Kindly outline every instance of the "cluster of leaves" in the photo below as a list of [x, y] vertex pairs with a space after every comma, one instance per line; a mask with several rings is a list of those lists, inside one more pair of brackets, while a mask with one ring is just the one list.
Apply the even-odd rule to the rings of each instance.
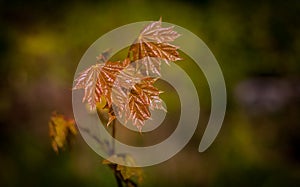
[[80, 89], [84, 89], [83, 102], [86, 102], [90, 111], [95, 111], [97, 107], [97, 103], [107, 103], [102, 109], [108, 109], [109, 115], [108, 125], [116, 119], [116, 115], [124, 118], [126, 123], [130, 119], [136, 127], [141, 131], [145, 121], [151, 117], [150, 109], [160, 109], [165, 110], [162, 105], [162, 101], [159, 96], [162, 92], [154, 86], [155, 81], [161, 76], [160, 69], [162, 61], [168, 64], [171, 61], [176, 61], [181, 59], [177, 50], [179, 48], [169, 43], [173, 41], [180, 36], [172, 27], [163, 28], [161, 20], [152, 22], [143, 29], [134, 43], [130, 46], [127, 58], [122, 61], [112, 62], [106, 58], [106, 52], [102, 53], [97, 59], [97, 63], [83, 71], [79, 75], [75, 80], [74, 90]]
[[[136, 183], [131, 179], [135, 179], [139, 182], [137, 183], [141, 183], [143, 179], [143, 172], [141, 168], [135, 167], [134, 166], [136, 165], [133, 158], [129, 155], [113, 155], [109, 158], [112, 162], [108, 161], [110, 160], [103, 160], [103, 162], [102, 163], [107, 165], [112, 168], [115, 172], [115, 176], [121, 181], [119, 182], [123, 181], [127, 186], [136, 186]], [[129, 165], [133, 167], [131, 167], [123, 166], [125, 165]], [[122, 164], [114, 164], [116, 163], [124, 163]]]
[[77, 135], [77, 130], [75, 126], [75, 123], [73, 119], [66, 119], [65, 116], [58, 114], [54, 113], [51, 118], [49, 122], [49, 132], [51, 140], [52, 140], [51, 143], [53, 149], [57, 154], [59, 151], [59, 149], [64, 149], [67, 145], [68, 147], [69, 143], [74, 136]]
[[[168, 64], [171, 61], [181, 60], [177, 51], [178, 47], [168, 43], [173, 41], [180, 36], [177, 32], [173, 31], [173, 27], [169, 27], [163, 28], [161, 20], [152, 22], [143, 29], [138, 37], [130, 47], [127, 57], [121, 61], [111, 61], [108, 59], [109, 51], [105, 51], [98, 56], [95, 64], [81, 72], [75, 80], [75, 85], [72, 90], [84, 89], [82, 102], [87, 104], [89, 111], [102, 110], [107, 110], [109, 117], [107, 126], [116, 119], [117, 115], [125, 119], [125, 123], [130, 119], [140, 132], [146, 120], [151, 119], [151, 115], [150, 110], [160, 109], [165, 110], [162, 104], [162, 99], [158, 96], [163, 92], [154, 86], [155, 81], [161, 77], [160, 70], [162, 61]], [[123, 186], [123, 182], [127, 186], [137, 186], [133, 179], [137, 180], [138, 182], [142, 182], [142, 170], [137, 168], [133, 158], [128, 155], [120, 155], [112, 154], [109, 160], [104, 160], [103, 163], [107, 165], [113, 170], [119, 186]], [[49, 123], [50, 135], [54, 151], [58, 153], [59, 149], [63, 149], [69, 144], [71, 137], [77, 134], [77, 130], [75, 126], [74, 120], [65, 118], [64, 116], [54, 113]], [[112, 129], [115, 130], [115, 122]]]

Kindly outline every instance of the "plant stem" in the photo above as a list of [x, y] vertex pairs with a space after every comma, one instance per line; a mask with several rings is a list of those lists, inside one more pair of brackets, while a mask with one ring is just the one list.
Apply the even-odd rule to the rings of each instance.
[[[133, 180], [127, 179], [126, 180], [123, 178], [121, 173], [117, 169], [117, 165], [112, 165], [114, 166], [110, 166], [113, 171], [114, 171], [114, 175], [116, 179], [118, 187], [123, 187], [123, 181], [126, 185], [126, 187], [136, 187], [138, 186]], [[116, 127], [117, 123], [116, 120], [113, 120], [111, 126], [112, 124], [112, 144], [111, 153], [112, 155], [115, 154], [115, 145], [116, 131]]]
[[[115, 146], [116, 130], [116, 120], [113, 120], [112, 123], [112, 139], [111, 143], [112, 143], [111, 153], [112, 155], [115, 154]], [[118, 171], [117, 170], [117, 166], [116, 166], [112, 168], [114, 171], [114, 175], [116, 179], [118, 186], [119, 187], [123, 187], [122, 178], [122, 177]]]
[[112, 121], [112, 152], [111, 150], [112, 154], [115, 154], [115, 145], [116, 131], [116, 126], [115, 128], [116, 124], [116, 119]]
[[114, 170], [114, 174], [118, 185], [118, 187], [123, 187], [122, 180], [123, 179], [119, 177], [122, 177], [118, 175], [118, 170], [117, 172], [115, 168]]

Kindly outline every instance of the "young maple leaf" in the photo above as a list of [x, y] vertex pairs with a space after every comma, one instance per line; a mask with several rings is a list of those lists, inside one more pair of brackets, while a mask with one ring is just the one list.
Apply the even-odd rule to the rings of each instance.
[[125, 111], [129, 119], [133, 121], [133, 125], [136, 126], [140, 132], [143, 126], [144, 126], [145, 120], [150, 119], [151, 116], [150, 109], [160, 109], [165, 110], [163, 106], [162, 105], [162, 101], [159, 97], [159, 93], [163, 93], [157, 89], [153, 84], [157, 79], [151, 77], [147, 77], [143, 79], [142, 79], [140, 83], [135, 84], [130, 91], [129, 95], [128, 96], [128, 104], [127, 111]]
[[[147, 77], [142, 76], [136, 72], [136, 74], [132, 73], [126, 74], [126, 76], [122, 75], [127, 71], [125, 70], [120, 73], [114, 84], [120, 84], [123, 86], [118, 86], [114, 87], [112, 91], [113, 111], [113, 116], [117, 115], [125, 124], [130, 120], [132, 121], [134, 126], [135, 126], [141, 131], [144, 124], [145, 120], [150, 119], [151, 114], [149, 109], [161, 109], [166, 111], [162, 105], [162, 101], [158, 95], [162, 92], [157, 89], [154, 84], [157, 78]], [[123, 83], [123, 81], [127, 81], [127, 84]]]
[[57, 153], [59, 152], [59, 149], [63, 149], [67, 144], [72, 136], [76, 135], [77, 134], [77, 130], [75, 127], [75, 123], [73, 119], [66, 119], [63, 115], [59, 115], [55, 113], [54, 113], [49, 122], [49, 134], [52, 140], [52, 142], [51, 142], [53, 150]]
[[107, 61], [106, 63], [102, 63], [93, 65], [79, 74], [79, 75], [75, 80], [75, 85], [72, 90], [81, 89], [85, 90], [84, 96], [82, 102], [87, 102], [89, 106], [90, 111], [94, 111], [96, 109], [97, 103], [101, 102], [105, 99], [109, 108], [112, 104], [111, 97], [111, 89], [118, 74], [129, 64], [129, 60], [125, 59], [122, 63], [120, 62], [113, 62]]
[[163, 59], [168, 65], [170, 61], [174, 61], [181, 60], [177, 51], [178, 47], [167, 43], [173, 41], [181, 35], [176, 32], [177, 31], [173, 31], [174, 26], [163, 28], [161, 25], [161, 18], [159, 21], [153, 22], [146, 26], [141, 32], [137, 40], [131, 46], [129, 50], [129, 54], [133, 61], [140, 60], [139, 63], [143, 66], [141, 71], [144, 71], [146, 75], [150, 75], [152, 73], [160, 76], [160, 66], [161, 64], [160, 59]]
[[157, 21], [151, 23], [144, 28], [141, 32], [139, 38], [142, 41], [146, 42], [150, 42], [165, 43], [173, 41], [181, 35], [176, 32], [177, 31], [173, 31], [174, 26], [164, 28], [161, 26], [162, 22], [161, 18]]

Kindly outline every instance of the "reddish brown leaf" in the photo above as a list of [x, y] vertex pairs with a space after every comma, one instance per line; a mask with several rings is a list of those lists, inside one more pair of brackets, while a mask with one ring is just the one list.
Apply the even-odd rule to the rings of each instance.
[[172, 42], [173, 41], [181, 35], [176, 32], [177, 31], [173, 31], [174, 26], [164, 28], [161, 26], [162, 22], [161, 18], [160, 17], [159, 21], [152, 22], [143, 29], [140, 34], [139, 39], [143, 41], [162, 43]]
[[[162, 101], [159, 97], [160, 91], [153, 85], [156, 80], [156, 79], [149, 77], [142, 79], [141, 82], [134, 85], [131, 90], [128, 97], [128, 105], [129, 111], [125, 111], [130, 114], [129, 115], [129, 119], [132, 120], [134, 125], [141, 131], [141, 130], [144, 125], [145, 120], [149, 119], [151, 117], [150, 108], [152, 109], [156, 108], [157, 109], [164, 109], [162, 106], [158, 107], [160, 105], [155, 104], [158, 102], [158, 103], [162, 103]], [[155, 99], [155, 103], [153, 102]]]
[[[172, 45], [168, 43], [173, 41], [180, 36], [176, 31], [173, 31], [173, 27], [169, 27], [165, 28], [161, 27], [161, 19], [148, 25], [141, 31], [140, 35], [133, 45], [132, 44], [129, 50], [129, 55], [133, 61], [142, 60], [137, 63], [140, 63], [142, 67], [142, 71], [144, 71], [146, 75], [150, 75], [152, 73], [160, 76], [160, 67], [161, 63], [160, 60], [164, 60], [167, 64], [171, 61], [176, 61], [181, 59], [177, 50], [179, 47]], [[154, 59], [158, 57], [159, 59]]]
[[109, 62], [94, 65], [80, 73], [79, 75], [75, 80], [75, 85], [73, 88], [74, 90], [79, 89], [84, 89], [85, 91], [84, 96], [82, 102], [87, 102], [91, 111], [94, 111], [98, 102], [102, 102], [103, 95], [108, 105], [110, 108], [112, 103], [111, 98], [111, 89], [113, 85], [117, 75], [128, 65], [129, 61], [128, 58], [122, 62]]

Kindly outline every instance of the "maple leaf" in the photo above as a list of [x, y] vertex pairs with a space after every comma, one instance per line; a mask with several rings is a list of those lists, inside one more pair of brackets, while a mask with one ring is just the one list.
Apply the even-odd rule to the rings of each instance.
[[84, 96], [82, 102], [87, 102], [89, 106], [90, 111], [94, 111], [96, 108], [98, 102], [102, 103], [104, 98], [106, 100], [108, 107], [111, 107], [112, 102], [111, 99], [111, 89], [118, 74], [121, 71], [129, 64], [129, 60], [125, 59], [122, 63], [118, 61], [119, 62], [112, 62], [108, 61], [105, 63], [101, 63], [93, 65], [79, 74], [79, 75], [75, 80], [75, 85], [72, 90], [81, 89], [85, 90]]
[[52, 142], [51, 142], [53, 150], [57, 153], [59, 152], [59, 149], [64, 149], [64, 148], [68, 143], [71, 137], [77, 134], [77, 130], [75, 127], [75, 123], [73, 119], [67, 119], [62, 115], [58, 115], [60, 114], [53, 113], [53, 114], [49, 122], [49, 134], [52, 140]]
[[177, 31], [173, 31], [174, 26], [172, 26], [164, 28], [161, 26], [162, 22], [162, 20], [160, 17], [159, 21], [155, 21], [146, 26], [141, 32], [139, 38], [141, 41], [145, 41], [152, 42], [150, 41], [161, 43], [171, 42], [173, 41], [181, 35], [176, 32]]
[[180, 47], [167, 43], [173, 41], [181, 35], [176, 32], [177, 31], [173, 31], [174, 26], [163, 28], [161, 25], [161, 18], [159, 21], [153, 22], [146, 26], [141, 32], [137, 40], [131, 46], [129, 50], [129, 57], [134, 61], [140, 60], [139, 62], [142, 66], [142, 70], [146, 75], [150, 75], [152, 73], [160, 76], [160, 68], [161, 64], [160, 59], [163, 59], [169, 65], [169, 61], [173, 61], [182, 60], [179, 56], [179, 52], [176, 50]]
[[163, 93], [157, 89], [153, 84], [158, 79], [150, 77], [146, 77], [132, 87], [128, 96], [128, 109], [130, 110], [124, 111], [127, 113], [128, 119], [132, 120], [133, 121], [133, 125], [136, 126], [140, 132], [143, 126], [144, 126], [145, 120], [150, 119], [151, 116], [150, 109], [160, 109], [165, 110], [163, 106], [162, 105], [162, 101], [159, 97], [159, 93]]
[[[113, 88], [113, 92], [112, 97], [114, 108], [112, 116], [118, 115], [119, 119], [126, 124], [130, 119], [133, 123], [133, 125], [137, 127], [140, 132], [144, 124], [145, 120], [150, 119], [151, 115], [150, 110], [159, 109], [166, 111], [162, 104], [162, 101], [158, 95], [162, 92], [157, 89], [154, 84], [157, 78], [147, 77], [142, 76], [133, 74], [132, 76], [134, 80], [130, 80], [128, 84], [120, 84], [122, 85], [126, 85], [126, 87], [122, 86], [117, 86]], [[122, 82], [124, 81], [119, 79], [124, 79], [118, 77], [116, 82]]]

